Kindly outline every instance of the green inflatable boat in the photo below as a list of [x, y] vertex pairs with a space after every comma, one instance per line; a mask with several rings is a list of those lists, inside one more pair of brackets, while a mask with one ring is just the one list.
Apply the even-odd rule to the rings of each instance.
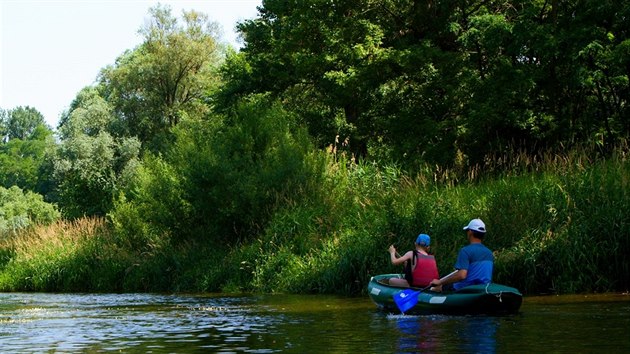
[[368, 285], [368, 293], [370, 297], [381, 310], [398, 313], [402, 311], [407, 314], [422, 314], [474, 315], [478, 314], [495, 315], [505, 315], [517, 313], [522, 303], [522, 294], [514, 288], [494, 283], [469, 286], [453, 292], [437, 292], [416, 288], [403, 288], [389, 285], [388, 278], [404, 278], [402, 274], [385, 274], [372, 277]]

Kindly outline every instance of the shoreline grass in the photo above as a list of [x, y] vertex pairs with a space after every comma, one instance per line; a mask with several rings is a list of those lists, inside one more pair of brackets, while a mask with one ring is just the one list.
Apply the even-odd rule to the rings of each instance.
[[414, 236], [421, 232], [430, 234], [441, 275], [452, 270], [457, 251], [467, 243], [461, 229], [470, 218], [481, 217], [488, 226], [487, 244], [496, 254], [494, 281], [516, 287], [526, 294], [605, 292], [627, 292], [630, 287], [630, 264], [626, 257], [630, 252], [630, 206], [628, 148], [622, 145], [609, 159], [591, 159], [586, 152], [574, 152], [525, 161], [523, 156], [514, 160], [523, 165], [505, 169], [503, 174], [492, 178], [468, 176], [473, 181], [459, 182], [446, 170], [435, 170], [411, 177], [393, 167], [352, 163], [340, 157], [328, 157], [327, 174], [320, 187], [298, 203], [289, 199], [285, 200], [258, 234], [228, 246], [201, 240], [174, 241], [168, 235], [125, 231], [125, 222], [115, 227], [106, 219], [82, 219], [34, 228], [0, 242], [0, 291], [90, 291], [265, 292], [362, 294], [371, 275], [401, 271], [390, 265], [386, 250], [393, 243], [403, 252], [411, 248]]

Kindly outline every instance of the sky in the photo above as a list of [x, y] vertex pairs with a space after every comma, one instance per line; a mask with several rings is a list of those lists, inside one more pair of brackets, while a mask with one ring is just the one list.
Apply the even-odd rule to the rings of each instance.
[[138, 31], [149, 17], [149, 8], [158, 4], [167, 5], [172, 9], [172, 14], [180, 18], [183, 10], [194, 10], [208, 15], [211, 20], [220, 24], [223, 29], [223, 40], [238, 48], [241, 44], [234, 29], [237, 22], [255, 17], [262, 0], [165, 0], [158, 1], [145, 0], [0, 0], [0, 109], [11, 109], [21, 106], [30, 106], [42, 113], [51, 128], [56, 128], [60, 117], [81, 89], [94, 83], [101, 68], [115, 63], [115, 59], [128, 49], [132, 49], [143, 42]]

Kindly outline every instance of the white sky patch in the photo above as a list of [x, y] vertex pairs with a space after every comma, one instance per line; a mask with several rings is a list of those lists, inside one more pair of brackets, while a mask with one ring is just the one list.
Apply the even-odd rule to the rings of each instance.
[[173, 15], [179, 19], [183, 10], [194, 10], [208, 15], [210, 20], [217, 22], [223, 27], [223, 40], [239, 48], [235, 27], [237, 22], [255, 17], [262, 0], [173, 0], [169, 1], [133, 0], [0, 0], [0, 108], [11, 109], [20, 106], [31, 106], [41, 112], [50, 126], [55, 128], [62, 113], [69, 105], [81, 89], [94, 83], [101, 69], [112, 64], [125, 50], [132, 49], [143, 42], [138, 30], [144, 25], [150, 8], [160, 3], [171, 7]]

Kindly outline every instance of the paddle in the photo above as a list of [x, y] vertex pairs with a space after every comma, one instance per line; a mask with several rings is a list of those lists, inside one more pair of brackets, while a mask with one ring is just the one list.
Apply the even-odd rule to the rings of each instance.
[[[412, 308], [416, 305], [419, 299], [418, 297], [420, 293], [429, 289], [432, 286], [430, 285], [417, 291], [409, 289], [406, 289], [393, 295], [394, 302], [395, 302], [401, 313], [403, 313]], [[449, 274], [441, 278], [440, 281], [450, 277], [459, 271], [457, 269]]]

